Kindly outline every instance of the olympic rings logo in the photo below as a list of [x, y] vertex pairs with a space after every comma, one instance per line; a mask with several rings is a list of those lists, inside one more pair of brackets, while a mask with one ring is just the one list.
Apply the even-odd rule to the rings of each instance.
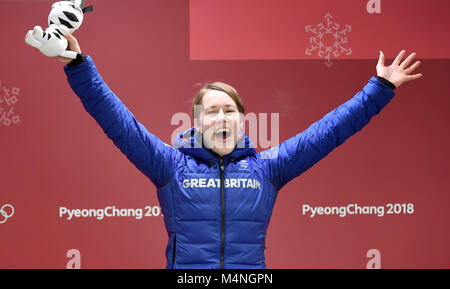
[[[0, 224], [5, 223], [7, 219], [13, 216], [14, 214], [14, 208], [13, 206], [9, 204], [4, 204], [0, 209], [0, 214], [5, 218], [2, 220], [0, 220]], [[11, 212], [8, 214], [4, 209], [6, 208], [9, 207]]]

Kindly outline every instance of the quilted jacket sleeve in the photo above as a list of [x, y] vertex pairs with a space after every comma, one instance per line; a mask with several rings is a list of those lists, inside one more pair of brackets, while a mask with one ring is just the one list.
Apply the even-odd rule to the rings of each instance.
[[87, 56], [85, 61], [77, 66], [71, 67], [65, 66], [64, 70], [67, 76], [69, 84], [80, 99], [87, 112], [96, 120], [106, 134], [128, 159], [155, 184], [156, 187], [160, 187], [167, 183], [170, 177], [172, 169], [174, 155], [178, 152], [172, 147], [167, 145], [147, 130], [142, 124], [137, 121], [133, 115], [110, 89], [102, 79], [97, 70], [91, 57]]
[[374, 115], [378, 114], [385, 105], [392, 99], [395, 94], [393, 90], [385, 85], [376, 77], [372, 77], [366, 86], [353, 97], [335, 109], [328, 113], [321, 119], [314, 123], [302, 132], [278, 145], [277, 147], [260, 152], [261, 156], [265, 160], [267, 165], [266, 169], [269, 177], [277, 189], [281, 189], [286, 183], [304, 172], [330, 153], [335, 148], [346, 141], [351, 136], [363, 128], [370, 120]]

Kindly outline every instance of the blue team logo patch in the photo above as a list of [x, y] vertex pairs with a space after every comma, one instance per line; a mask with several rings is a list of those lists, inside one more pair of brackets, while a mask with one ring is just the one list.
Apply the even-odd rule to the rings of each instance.
[[246, 160], [241, 160], [238, 164], [239, 168], [240, 169], [238, 170], [249, 171], [248, 166], [248, 162]]

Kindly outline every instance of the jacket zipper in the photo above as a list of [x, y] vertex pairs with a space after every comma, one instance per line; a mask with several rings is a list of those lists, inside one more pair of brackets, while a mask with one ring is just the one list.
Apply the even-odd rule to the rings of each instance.
[[224, 190], [224, 169], [223, 158], [219, 158], [220, 166], [220, 178], [221, 198], [221, 263], [220, 268], [223, 269], [224, 267], [224, 255], [225, 235], [225, 211]]
[[174, 265], [176, 253], [176, 235], [175, 233], [173, 244], [173, 249], [172, 264], [172, 270], [174, 267]]

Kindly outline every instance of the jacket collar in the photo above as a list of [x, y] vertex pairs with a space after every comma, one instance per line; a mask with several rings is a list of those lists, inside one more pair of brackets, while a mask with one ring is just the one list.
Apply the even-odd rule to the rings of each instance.
[[[205, 162], [210, 162], [218, 159], [220, 156], [210, 149], [206, 148], [203, 144], [203, 138], [201, 132], [197, 131], [194, 126], [192, 128], [180, 133], [175, 140], [174, 147], [178, 148], [184, 153], [192, 156], [196, 158], [200, 159]], [[224, 156], [223, 157], [224, 161], [236, 160], [244, 156], [252, 155], [256, 153], [251, 140], [246, 134], [241, 132], [238, 142], [236, 146], [232, 152]]]

